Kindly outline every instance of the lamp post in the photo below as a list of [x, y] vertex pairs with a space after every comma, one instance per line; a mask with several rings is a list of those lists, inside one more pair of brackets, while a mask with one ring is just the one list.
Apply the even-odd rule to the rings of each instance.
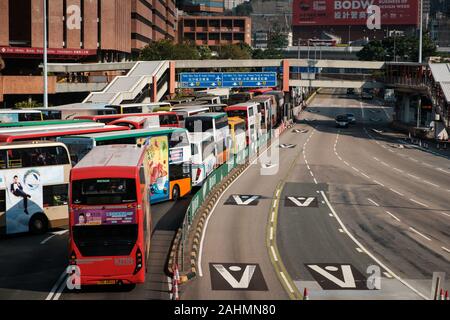
[[422, 59], [423, 41], [423, 0], [420, 0], [420, 18], [419, 24], [420, 22], [419, 33], [419, 63], [422, 63]]
[[44, 29], [43, 50], [43, 56], [44, 69], [43, 73], [44, 79], [44, 95], [43, 100], [44, 108], [48, 108], [48, 69], [47, 62], [48, 64], [47, 53], [48, 55], [47, 48], [47, 0], [43, 0], [43, 25]]

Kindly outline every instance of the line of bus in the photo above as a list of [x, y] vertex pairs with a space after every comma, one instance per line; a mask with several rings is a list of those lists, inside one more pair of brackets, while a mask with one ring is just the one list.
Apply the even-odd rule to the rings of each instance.
[[40, 141], [26, 141], [11, 143], [0, 143], [0, 234], [11, 234], [28, 232], [37, 233], [44, 233], [50, 228], [61, 227], [68, 224], [68, 195], [70, 171], [72, 167], [67, 147], [63, 143]]
[[215, 144], [213, 134], [206, 132], [198, 132], [194, 133], [189, 133], [190, 140], [192, 153], [192, 187], [199, 187], [203, 184], [206, 179], [213, 171], [216, 166], [217, 161]]
[[189, 139], [187, 130], [182, 128], [151, 128], [147, 129], [138, 129], [134, 130], [92, 134], [60, 137], [56, 140], [63, 143], [69, 148], [71, 156], [80, 160], [90, 151], [97, 146], [105, 145], [122, 144], [145, 145], [148, 139], [155, 136], [167, 136], [168, 146], [161, 146], [168, 154], [168, 160], [162, 163], [154, 169], [151, 175], [152, 187], [151, 203], [154, 203], [169, 200], [175, 200], [188, 194], [191, 190], [191, 152]]
[[199, 132], [209, 132], [213, 135], [216, 146], [217, 166], [219, 166], [228, 161], [229, 155], [229, 146], [231, 145], [229, 128], [228, 125], [228, 117], [226, 113], [204, 113], [188, 117], [185, 120], [185, 127], [188, 131], [192, 133]]
[[180, 127], [178, 117], [175, 112], [158, 112], [145, 115], [141, 115], [129, 116], [118, 119], [108, 123], [112, 125], [127, 126], [131, 129], [141, 129], [155, 127]]
[[101, 146], [94, 149], [72, 169], [70, 180], [70, 220], [69, 265], [79, 267], [80, 285], [136, 284], [144, 282], [150, 256], [151, 221], [151, 212], [148, 195], [150, 187], [148, 177], [146, 162], [147, 156], [146, 149], [130, 145], [116, 145], [112, 146]]

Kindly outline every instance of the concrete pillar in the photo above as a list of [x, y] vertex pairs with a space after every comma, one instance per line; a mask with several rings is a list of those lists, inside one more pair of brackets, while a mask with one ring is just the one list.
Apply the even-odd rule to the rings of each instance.
[[411, 122], [410, 121], [410, 96], [406, 94], [404, 96], [403, 94], [402, 111], [402, 122], [407, 123]]

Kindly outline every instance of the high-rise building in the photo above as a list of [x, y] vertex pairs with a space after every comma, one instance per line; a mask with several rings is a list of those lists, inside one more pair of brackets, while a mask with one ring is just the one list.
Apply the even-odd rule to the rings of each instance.
[[224, 2], [224, 6], [225, 10], [231, 10], [237, 6], [244, 3], [244, 2], [248, 2], [251, 0], [225, 0]]
[[[131, 57], [131, 52], [139, 50], [151, 41], [167, 38], [175, 40], [176, 18], [176, 12], [174, 0], [163, 1], [159, 0], [46, 0], [47, 4], [47, 16], [49, 59], [68, 60], [109, 61], [120, 61]], [[42, 59], [44, 23], [43, 0], [0, 0], [0, 55], [6, 59], [15, 58]]]

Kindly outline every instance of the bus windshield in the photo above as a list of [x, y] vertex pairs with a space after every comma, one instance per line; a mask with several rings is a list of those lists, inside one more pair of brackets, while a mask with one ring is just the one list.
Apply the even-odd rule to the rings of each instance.
[[239, 117], [243, 119], [246, 119], [247, 117], [247, 111], [245, 110], [238, 110], [232, 109], [234, 110], [229, 110], [227, 111], [228, 117]]
[[193, 119], [187, 118], [185, 121], [185, 128], [190, 132], [205, 132], [213, 129], [213, 119], [207, 119], [209, 120], [204, 119], [200, 120], [201, 119]]
[[101, 204], [106, 205], [132, 203], [137, 202], [136, 193], [136, 187], [135, 180], [118, 178], [105, 179], [93, 179], [74, 181], [73, 184], [72, 194], [73, 198], [72, 204], [91, 205]]

